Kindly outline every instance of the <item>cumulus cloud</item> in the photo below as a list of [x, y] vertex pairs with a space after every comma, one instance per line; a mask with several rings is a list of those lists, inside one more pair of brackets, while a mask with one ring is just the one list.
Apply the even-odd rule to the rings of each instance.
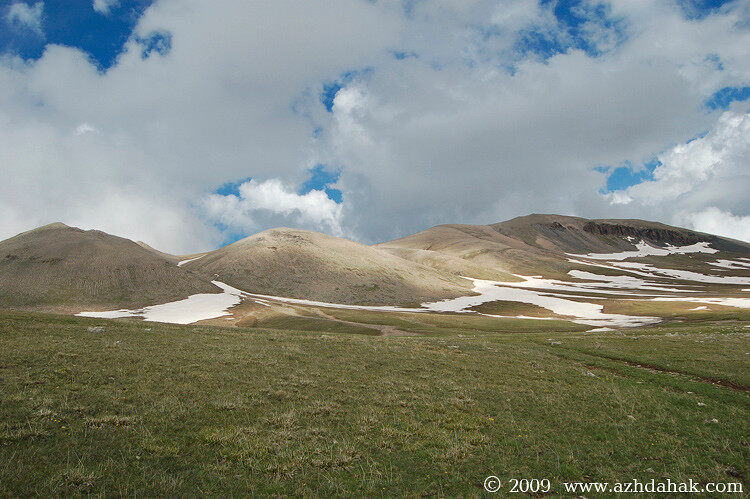
[[261, 182], [250, 180], [239, 185], [237, 194], [220, 195], [212, 193], [203, 200], [209, 219], [218, 222], [224, 226], [249, 230], [259, 230], [269, 218], [274, 219], [281, 225], [290, 225], [322, 229], [339, 236], [344, 235], [341, 223], [342, 215], [342, 206], [329, 198], [325, 192], [320, 190], [312, 190], [304, 194], [299, 194], [295, 192], [278, 179], [271, 179]]
[[748, 240], [748, 224], [750, 218], [744, 214], [750, 212], [750, 170], [747, 165], [750, 154], [750, 113], [729, 111], [722, 114], [707, 134], [686, 143], [679, 144], [658, 155], [659, 164], [653, 172], [653, 180], [646, 181], [613, 194], [630, 200], [634, 208], [659, 214], [666, 220], [678, 224], [688, 224], [700, 230]]
[[750, 242], [750, 216], [736, 216], [728, 212], [720, 210], [715, 207], [711, 207], [706, 210], [683, 217], [684, 221], [691, 226], [694, 230], [730, 237], [748, 242]]
[[44, 3], [40, 1], [32, 5], [20, 2], [12, 3], [6, 12], [6, 21], [13, 26], [20, 26], [34, 31], [42, 35], [42, 20]]
[[454, 222], [488, 223], [527, 213], [542, 211], [598, 215], [598, 206], [586, 205], [601, 186], [601, 177], [591, 172], [594, 166], [644, 157], [687, 134], [695, 134], [705, 126], [704, 116], [693, 111], [701, 102], [679, 76], [636, 59], [625, 64], [614, 60], [594, 60], [579, 50], [544, 62], [528, 61], [518, 66], [516, 73], [467, 71], [463, 66], [440, 68], [420, 59], [406, 60], [393, 73], [374, 74], [340, 91], [333, 103], [334, 124], [325, 133], [332, 163], [345, 165], [340, 181], [344, 193], [357, 192], [352, 201], [361, 225], [387, 237], [414, 231], [432, 224]]
[[109, 14], [112, 8], [118, 6], [121, 0], [93, 0], [93, 9], [101, 14], [105, 15]]
[[[0, 188], [0, 239], [52, 220], [94, 226], [134, 239], [141, 239], [165, 251], [187, 252], [214, 247], [222, 242], [222, 232], [206, 221], [206, 214], [195, 212], [205, 194], [228, 181], [246, 177], [273, 178], [282, 175], [287, 185], [300, 185], [309, 173], [309, 151], [314, 142], [311, 106], [320, 102], [309, 90], [359, 64], [389, 57], [390, 44], [400, 29], [401, 18], [389, 10], [365, 1], [336, 0], [256, 2], [207, 2], [196, 0], [175, 5], [168, 1], [155, 2], [141, 18], [116, 65], [101, 73], [82, 50], [49, 44], [40, 60], [25, 61], [7, 56], [0, 58], [0, 153], [3, 181]], [[141, 41], [155, 32], [171, 34], [173, 42], [169, 52], [144, 54]], [[325, 221], [318, 230], [339, 230]], [[152, 224], [154, 218], [172, 222]]]
[[[688, 19], [675, 3], [647, 0], [635, 2], [583, 1], [575, 14], [585, 21], [574, 31], [554, 15], [554, 2], [477, 0], [373, 1], [358, 0], [262, 1], [157, 0], [144, 12], [114, 66], [101, 72], [80, 49], [48, 44], [41, 59], [24, 61], [7, 55], [0, 57], [0, 164], [0, 238], [54, 219], [112, 231], [168, 251], [191, 252], [214, 247], [229, 233], [240, 234], [286, 224], [350, 236], [365, 242], [383, 241], [439, 223], [488, 223], [532, 212], [551, 212], [594, 217], [619, 216], [698, 224], [677, 214], [702, 214], [711, 207], [741, 219], [750, 213], [746, 194], [750, 187], [740, 159], [747, 154], [745, 109], [734, 107], [726, 117], [706, 110], [702, 102], [718, 89], [750, 83], [750, 26], [740, 2], [732, 2], [702, 19]], [[640, 163], [656, 154], [662, 162], [652, 182], [618, 193], [600, 195], [607, 176], [595, 167]], [[337, 205], [321, 192], [297, 193], [314, 165], [328, 165], [341, 172], [336, 188], [342, 190], [343, 204]], [[223, 183], [253, 177], [233, 197], [211, 194]], [[339, 82], [330, 112], [319, 99], [325, 83]]]
[[[488, 223], [532, 212], [554, 212], [596, 217], [621, 216], [674, 221], [680, 205], [675, 199], [652, 211], [633, 192], [597, 195], [606, 177], [593, 170], [596, 166], [643, 162], [670, 144], [682, 143], [714, 126], [717, 116], [706, 113], [701, 102], [718, 88], [750, 79], [746, 57], [741, 57], [741, 44], [750, 42], [747, 30], [740, 29], [743, 13], [730, 8], [700, 21], [687, 21], [677, 7], [658, 2], [628, 3], [582, 2], [582, 12], [605, 11], [611, 18], [593, 17], [583, 30], [589, 38], [575, 46], [571, 33], [554, 21], [548, 9], [537, 5], [537, 14], [527, 17], [533, 9], [508, 8], [508, 18], [493, 17], [501, 26], [487, 26], [479, 42], [467, 34], [461, 53], [437, 45], [432, 51], [415, 42], [413, 51], [426, 56], [400, 60], [386, 71], [373, 71], [349, 83], [334, 99], [334, 124], [325, 131], [330, 161], [345, 166], [340, 181], [344, 194], [354, 193], [352, 210], [360, 227], [367, 227], [380, 238], [393, 237], [438, 223], [455, 222]], [[525, 34], [531, 25], [539, 36], [558, 44], [574, 44], [556, 55], [538, 54], [502, 29], [502, 23]], [[680, 181], [698, 185], [697, 171], [690, 171], [681, 179], [666, 180], [657, 190], [678, 191]], [[447, 18], [440, 18], [445, 33], [461, 33], [465, 27], [459, 14], [453, 26]], [[481, 11], [489, 3], [471, 2], [458, 14]], [[738, 178], [735, 190], [748, 190], [747, 177]], [[433, 4], [425, 1], [420, 7], [428, 12]], [[533, 52], [518, 60], [518, 50]], [[512, 72], [500, 69], [512, 62]], [[717, 70], [716, 59], [722, 61], [723, 70]], [[518, 49], [508, 57], [508, 46]], [[729, 138], [720, 134], [717, 143]]]
[[632, 198], [624, 192], [620, 191], [616, 191], [605, 194], [605, 198], [609, 199], [610, 204], [615, 205], [626, 205], [632, 202]]
[[[677, 146], [659, 155], [660, 164], [653, 172], [653, 180], [641, 183], [628, 189], [628, 195], [646, 204], [664, 203], [691, 194], [705, 195], [706, 190], [711, 188], [711, 183], [722, 182], [739, 182], [743, 185], [749, 185], [750, 175], [747, 162], [750, 157], [750, 113], [725, 112], [718, 120], [711, 131], [705, 136]], [[723, 194], [719, 191], [713, 193], [718, 196]]]

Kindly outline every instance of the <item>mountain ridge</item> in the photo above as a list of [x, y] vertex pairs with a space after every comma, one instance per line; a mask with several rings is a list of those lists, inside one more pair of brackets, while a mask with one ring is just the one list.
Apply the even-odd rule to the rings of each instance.
[[[211, 281], [217, 280], [246, 292], [333, 303], [360, 305], [408, 305], [472, 295], [471, 282], [462, 277], [511, 282], [523, 280], [516, 275], [538, 275], [567, 280], [571, 271], [591, 271], [574, 260], [573, 255], [633, 251], [642, 240], [655, 247], [682, 246], [702, 241], [711, 243], [723, 258], [750, 257], [750, 243], [655, 222], [632, 219], [591, 219], [550, 214], [534, 214], [488, 225], [443, 224], [390, 241], [370, 246], [328, 235], [286, 227], [268, 229], [212, 251], [180, 256], [164, 253], [143, 242], [136, 242], [96, 230], [84, 230], [57, 222], [26, 231], [0, 242], [0, 306], [69, 310], [135, 307], [184, 298], [197, 293], [221, 293]], [[675, 268], [692, 269], [700, 266], [704, 272], [727, 272], [710, 265], [708, 256], [672, 256], [665, 259]], [[731, 272], [746, 273], [742, 268]]]

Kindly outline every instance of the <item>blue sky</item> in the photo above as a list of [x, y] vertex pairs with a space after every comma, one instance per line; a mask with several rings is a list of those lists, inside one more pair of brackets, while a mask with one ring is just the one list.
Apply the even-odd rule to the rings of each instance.
[[692, 227], [731, 226], [735, 235], [750, 231], [745, 131], [750, 90], [748, 1], [483, 0], [475, 2], [332, 0], [279, 3], [225, 0], [171, 4], [153, 0], [3, 0], [0, 4], [0, 135], [0, 148], [9, 181], [0, 187], [1, 236], [57, 219], [141, 239], [168, 250], [200, 250], [276, 225], [297, 226], [375, 243], [441, 223], [489, 223], [532, 212], [554, 212], [584, 216], [651, 218]]
[[[0, 52], [17, 54], [24, 58], [36, 59], [41, 56], [45, 46], [51, 43], [75, 47], [85, 50], [103, 71], [110, 67], [130, 36], [134, 27], [144, 10], [151, 4], [153, 0], [130, 0], [114, 6], [107, 16], [95, 11], [91, 0], [76, 0], [52, 1], [48, 0], [43, 2], [44, 6], [42, 20], [43, 36], [22, 26], [16, 26], [0, 30]], [[26, 5], [33, 6], [39, 2], [25, 0]], [[5, 1], [6, 8], [12, 3]]]

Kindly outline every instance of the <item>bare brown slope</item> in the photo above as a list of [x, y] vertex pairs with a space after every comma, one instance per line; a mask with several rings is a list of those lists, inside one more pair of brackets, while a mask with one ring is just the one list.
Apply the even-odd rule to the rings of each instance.
[[208, 254], [192, 262], [186, 263], [184, 267], [249, 292], [337, 303], [378, 305], [389, 304], [413, 304], [429, 300], [436, 300], [469, 294], [470, 286], [466, 280], [399, 258], [384, 251], [347, 240], [302, 230], [280, 228], [261, 232]]
[[500, 281], [520, 281], [521, 279], [514, 276], [507, 272], [473, 263], [466, 259], [432, 250], [412, 249], [395, 247], [379, 246], [378, 248], [401, 258], [453, 275]]
[[523, 241], [501, 233], [489, 226], [483, 225], [456, 225], [437, 226], [403, 238], [377, 245], [377, 247], [387, 251], [397, 253], [405, 249], [430, 251], [461, 259], [473, 267], [483, 269], [482, 275], [463, 274], [472, 277], [481, 277], [489, 272], [497, 272], [529, 275], [543, 270], [550, 275], [554, 275], [564, 270], [559, 257], [529, 245]]
[[0, 306], [42, 308], [64, 311], [78, 311], [84, 308], [100, 309], [104, 308], [137, 307], [181, 299], [193, 294], [219, 292], [218, 288], [205, 279], [178, 267], [168, 260], [132, 241], [95, 230], [86, 231], [57, 223], [26, 232], [0, 242]]

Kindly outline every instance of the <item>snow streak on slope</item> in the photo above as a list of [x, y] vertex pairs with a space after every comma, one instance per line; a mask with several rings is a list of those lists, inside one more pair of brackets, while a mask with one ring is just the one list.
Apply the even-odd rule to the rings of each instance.
[[568, 254], [572, 256], [581, 257], [598, 260], [624, 260], [628, 258], [644, 257], [649, 256], [666, 256], [672, 254], [705, 253], [713, 254], [719, 251], [709, 247], [709, 242], [701, 242], [690, 245], [678, 247], [669, 245], [662, 248], [651, 246], [642, 240], [635, 244], [638, 250], [627, 251], [615, 253], [610, 253]]
[[715, 262], [708, 262], [709, 265], [726, 269], [743, 270], [750, 269], [750, 262], [741, 261], [737, 260], [732, 260], [720, 259]]
[[738, 276], [713, 276], [685, 270], [657, 268], [652, 265], [632, 262], [610, 262], [612, 266], [630, 271], [637, 274], [655, 278], [662, 278], [666, 277], [675, 279], [705, 283], [736, 285], [745, 285], [750, 284], [750, 278]]
[[180, 261], [177, 264], [178, 267], [180, 267], [187, 263], [200, 259], [203, 255], [197, 257]]
[[713, 304], [746, 309], [750, 308], [750, 298], [715, 297], [660, 297], [652, 299], [656, 301], [675, 301], [703, 303]]
[[357, 305], [342, 304], [309, 300], [250, 293], [246, 295], [254, 299], [258, 298], [292, 304], [308, 306], [313, 306], [327, 308], [335, 308], [353, 310], [377, 311], [384, 312], [425, 312], [426, 310], [422, 308], [406, 308], [394, 306], [379, 306]]

